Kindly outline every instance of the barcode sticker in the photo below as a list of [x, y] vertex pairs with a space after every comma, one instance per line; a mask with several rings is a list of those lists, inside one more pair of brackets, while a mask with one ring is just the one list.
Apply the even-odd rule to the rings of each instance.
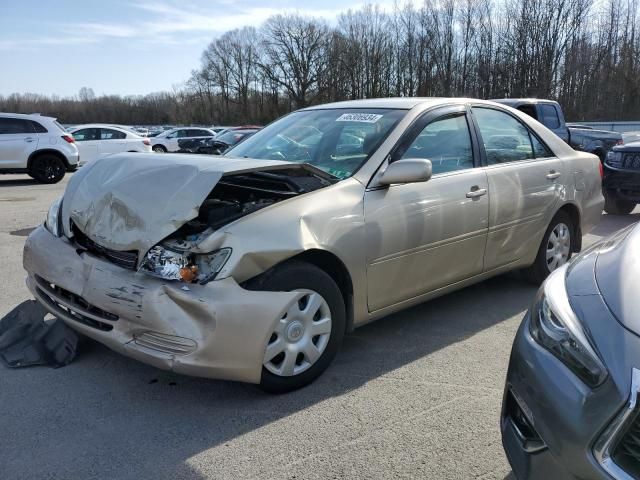
[[372, 123], [376, 123], [384, 115], [378, 114], [356, 113], [345, 113], [336, 119], [337, 122], [353, 122]]

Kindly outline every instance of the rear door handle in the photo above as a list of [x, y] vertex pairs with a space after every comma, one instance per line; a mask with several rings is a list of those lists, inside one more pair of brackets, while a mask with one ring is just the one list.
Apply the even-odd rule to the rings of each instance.
[[559, 178], [561, 175], [561, 173], [560, 172], [550, 171], [546, 176], [547, 179], [552, 180]]
[[27, 137], [23, 140], [26, 140], [24, 141], [30, 143], [36, 140], [34, 139], [36, 138], [31, 137]]
[[487, 189], [481, 189], [476, 186], [477, 187], [472, 187], [472, 188], [466, 195], [467, 198], [477, 198], [483, 196], [487, 193]]

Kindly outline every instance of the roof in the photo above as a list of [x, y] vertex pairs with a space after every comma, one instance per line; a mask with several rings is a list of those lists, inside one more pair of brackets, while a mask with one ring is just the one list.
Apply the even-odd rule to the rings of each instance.
[[504, 98], [502, 99], [491, 99], [491, 101], [502, 104], [514, 107], [525, 104], [557, 104], [557, 102], [552, 100], [547, 99], [529, 98]]
[[31, 119], [33, 120], [38, 118], [43, 119], [47, 119], [54, 120], [57, 118], [38, 114], [40, 113], [24, 114], [5, 112], [0, 112], [0, 116], [4, 117], [5, 116], [16, 118], [27, 119]]
[[451, 104], [462, 104], [470, 102], [479, 103], [491, 103], [485, 100], [461, 97], [391, 97], [389, 98], [381, 98], [343, 101], [319, 105], [305, 108], [304, 110], [326, 109], [375, 108], [403, 109], [408, 110], [420, 105], [426, 108], [442, 105]]
[[120, 129], [126, 131], [130, 133], [134, 133], [130, 127], [123, 126], [119, 125], [110, 124], [94, 123], [90, 123], [92, 124], [87, 124], [77, 125], [73, 127], [73, 130], [75, 130], [83, 128], [109, 128]]

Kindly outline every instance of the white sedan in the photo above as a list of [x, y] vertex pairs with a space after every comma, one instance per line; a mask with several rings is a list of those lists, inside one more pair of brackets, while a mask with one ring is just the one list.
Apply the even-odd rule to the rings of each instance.
[[176, 128], [163, 132], [156, 136], [150, 138], [152, 145], [153, 151], [157, 153], [177, 152], [180, 148], [179, 141], [186, 140], [205, 139], [215, 137], [216, 133], [212, 130], [207, 128], [192, 127], [190, 128]]
[[82, 165], [107, 155], [116, 153], [127, 152], [151, 152], [151, 141], [123, 127], [101, 124], [89, 124], [74, 127], [70, 133], [73, 135], [80, 154], [80, 165]]

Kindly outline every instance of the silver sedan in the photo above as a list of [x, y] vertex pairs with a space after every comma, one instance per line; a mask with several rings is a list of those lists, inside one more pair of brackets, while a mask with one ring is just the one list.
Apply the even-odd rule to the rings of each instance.
[[523, 269], [529, 278], [539, 282], [581, 248], [581, 236], [598, 222], [603, 206], [599, 160], [593, 155], [577, 152], [532, 118], [508, 107], [480, 100], [403, 98], [354, 101], [307, 108], [283, 117], [218, 159], [186, 155], [118, 154], [92, 163], [73, 176], [63, 197], [51, 206], [45, 225], [30, 234], [23, 254], [28, 286], [37, 300], [73, 328], [123, 354], [158, 367], [192, 375], [257, 383], [271, 392], [288, 391], [308, 384], [325, 370], [335, 356], [346, 332], [380, 317], [510, 270]]

